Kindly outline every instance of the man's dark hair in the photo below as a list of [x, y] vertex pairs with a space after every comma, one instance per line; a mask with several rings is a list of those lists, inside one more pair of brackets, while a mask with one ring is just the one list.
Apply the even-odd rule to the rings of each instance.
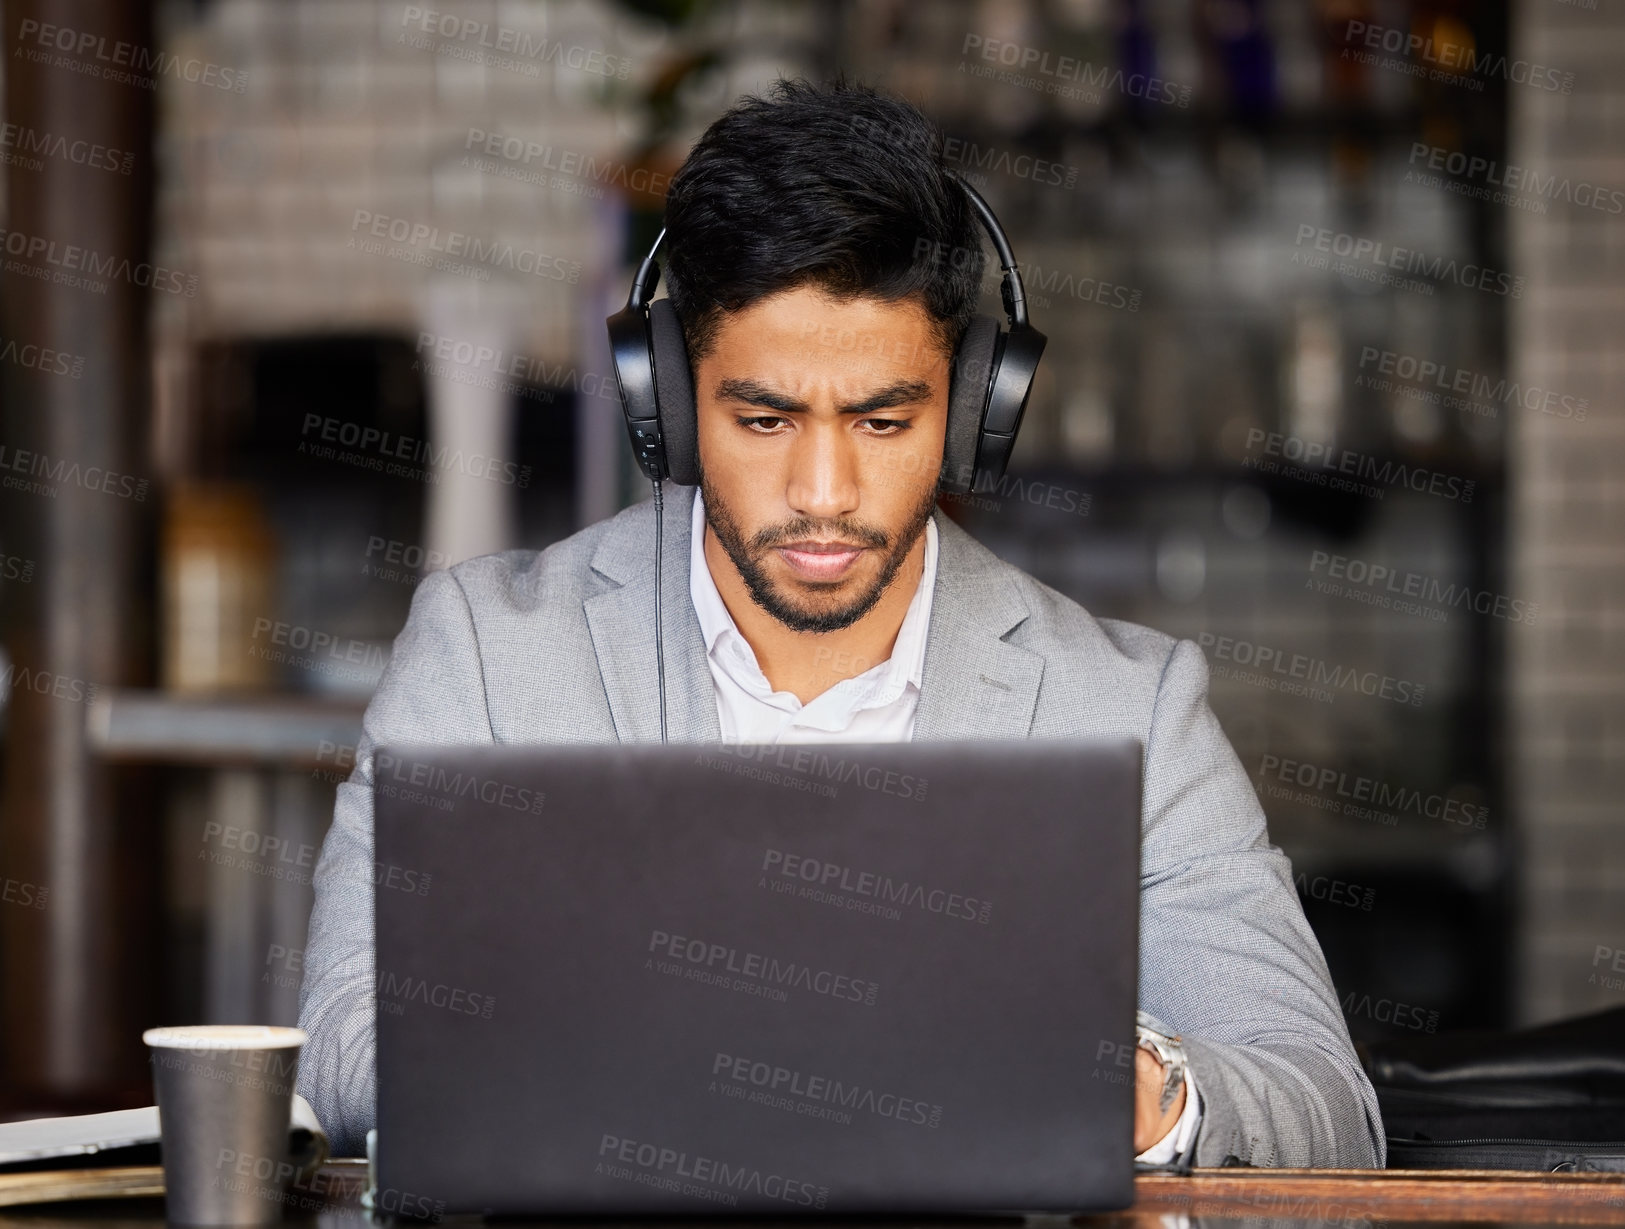
[[893, 301], [916, 298], [933, 319], [935, 336], [947, 354], [955, 350], [977, 306], [984, 261], [978, 223], [961, 187], [945, 169], [942, 133], [913, 105], [843, 79], [822, 87], [801, 79], [780, 81], [765, 96], [746, 96], [706, 130], [671, 183], [666, 204], [668, 291], [693, 361], [709, 352], [721, 317], [778, 292], [812, 284], [840, 298], [862, 295]]

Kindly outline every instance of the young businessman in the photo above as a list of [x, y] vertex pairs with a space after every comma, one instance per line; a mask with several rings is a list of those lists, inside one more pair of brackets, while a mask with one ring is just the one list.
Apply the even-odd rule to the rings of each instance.
[[[1162, 1060], [1139, 1048], [1135, 1148], [1146, 1161], [1356, 1167], [1382, 1165], [1385, 1150], [1374, 1095], [1355, 1058], [1324, 963], [1245, 773], [1206, 703], [1207, 664], [1194, 643], [1091, 614], [993, 555], [935, 509], [957, 345], [977, 304], [983, 270], [976, 219], [941, 159], [941, 137], [914, 108], [859, 87], [818, 88], [796, 81], [736, 107], [707, 130], [671, 186], [667, 207], [669, 286], [693, 375], [700, 487], [670, 486], [664, 502], [664, 647], [670, 739], [745, 743], [1132, 735], [1145, 745], [1140, 957], [1142, 1008], [1184, 1036], [1188, 1078], [1165, 1105]], [[545, 550], [488, 555], [424, 577], [365, 720], [365, 733], [317, 868], [299, 1023], [310, 1033], [298, 1080], [342, 1152], [358, 1152], [375, 1112], [371, 753], [381, 742], [504, 743], [659, 739], [654, 632], [654, 502], [650, 499]]]

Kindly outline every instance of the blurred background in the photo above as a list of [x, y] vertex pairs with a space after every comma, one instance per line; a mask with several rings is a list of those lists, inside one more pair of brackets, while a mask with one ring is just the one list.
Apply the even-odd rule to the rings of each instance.
[[1198, 640], [1213, 668], [1212, 701], [1293, 865], [1355, 1039], [1527, 1024], [1625, 1003], [1625, 577], [1621, 326], [1625, 278], [1625, 12], [1591, 0], [940, 0], [429, 0], [6, 0], [0, 223], [0, 1112], [12, 1116], [150, 1102], [140, 1029], [151, 1024], [295, 1021], [313, 868], [367, 703], [421, 575], [477, 553], [554, 542], [646, 496], [622, 429], [602, 328], [658, 227], [664, 190], [695, 138], [731, 101], [784, 75], [847, 75], [909, 98], [942, 126], [950, 161], [986, 194], [1013, 240], [1035, 321], [1051, 339], [1010, 473], [999, 492], [942, 501], [987, 546], [1091, 609]]

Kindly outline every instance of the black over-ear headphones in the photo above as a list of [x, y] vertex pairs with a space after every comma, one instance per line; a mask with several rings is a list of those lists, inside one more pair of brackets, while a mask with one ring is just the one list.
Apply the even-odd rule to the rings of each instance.
[[[960, 184], [992, 242], [1002, 267], [1001, 299], [1010, 325], [1006, 331], [991, 317], [974, 315], [955, 353], [950, 380], [949, 411], [939, 489], [945, 493], [980, 493], [996, 489], [1004, 475], [1047, 337], [1028, 323], [1023, 283], [1006, 236], [988, 204], [971, 185], [949, 171]], [[630, 441], [640, 468], [657, 485], [666, 478], [685, 486], [698, 484], [696, 407], [690, 366], [679, 322], [669, 300], [650, 300], [661, 274], [656, 257], [666, 232], [663, 228], [636, 272], [626, 307], [607, 319], [611, 353]]]

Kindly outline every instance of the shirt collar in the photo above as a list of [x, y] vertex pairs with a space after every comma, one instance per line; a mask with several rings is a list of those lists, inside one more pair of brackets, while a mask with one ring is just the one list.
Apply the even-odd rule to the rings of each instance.
[[[704, 553], [705, 516], [701, 492], [695, 488], [691, 522], [690, 593], [709, 658], [758, 695], [768, 695], [772, 690], [759, 666], [752, 648], [737, 628], [717, 589]], [[910, 683], [917, 689], [922, 685], [924, 660], [938, 557], [938, 534], [934, 512], [925, 529], [925, 555], [921, 578], [903, 620], [890, 658], [857, 677], [870, 680], [870, 693], [877, 703], [889, 702]]]

